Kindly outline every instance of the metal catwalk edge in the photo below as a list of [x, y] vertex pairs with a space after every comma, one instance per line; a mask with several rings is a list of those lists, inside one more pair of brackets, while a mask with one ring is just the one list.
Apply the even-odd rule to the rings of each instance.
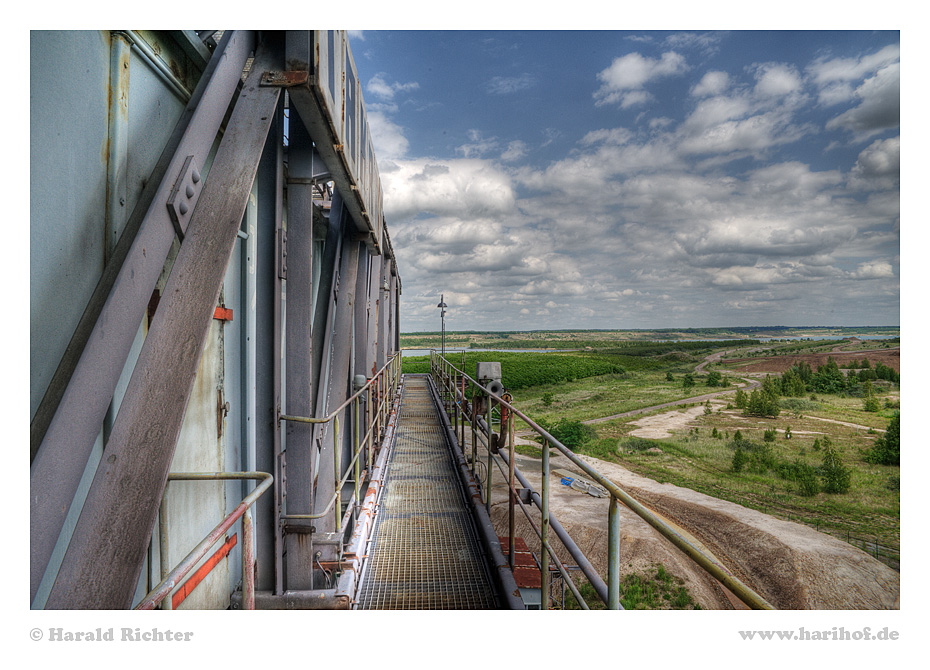
[[442, 609], [492, 609], [498, 607], [498, 600], [489, 576], [486, 562], [443, 427], [426, 378], [406, 376], [396, 431], [396, 441], [388, 462], [386, 478], [359, 590], [357, 609], [387, 610]]

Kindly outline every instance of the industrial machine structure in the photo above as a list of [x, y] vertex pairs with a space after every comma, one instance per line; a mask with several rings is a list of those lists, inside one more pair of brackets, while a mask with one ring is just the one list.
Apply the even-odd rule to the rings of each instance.
[[[242, 580], [254, 578], [256, 591], [310, 590], [324, 582], [326, 564], [340, 558], [335, 535], [350, 504], [344, 493], [362, 481], [339, 484], [365, 426], [384, 432], [395, 373], [401, 282], [383, 214], [381, 185], [352, 52], [344, 31], [36, 31], [31, 34], [30, 388], [31, 436], [30, 531], [32, 608], [123, 608], [137, 605], [202, 540], [217, 531], [187, 590], [159, 606], [225, 608]], [[304, 423], [299, 417], [325, 417], [338, 410], [328, 422]], [[241, 566], [254, 559], [252, 575]]]
[[[401, 280], [383, 213], [382, 187], [353, 56], [344, 31], [38, 31], [31, 34], [30, 389], [30, 604], [33, 609], [211, 609], [244, 608], [386, 609], [546, 608], [564, 603], [569, 590], [577, 606], [588, 608], [569, 569], [589, 582], [603, 605], [620, 610], [619, 505], [632, 509], [751, 607], [771, 607], [722, 566], [580, 459], [512, 405], [497, 362], [480, 363], [474, 379], [433, 351], [430, 375], [402, 375], [399, 349]], [[549, 452], [563, 453], [589, 478], [585, 486], [610, 498], [606, 581], [549, 511]], [[543, 450], [540, 493], [515, 466], [514, 423], [518, 419], [538, 434]], [[516, 511], [524, 512], [536, 537], [516, 538]], [[506, 504], [507, 523], [492, 524], [492, 505]]]

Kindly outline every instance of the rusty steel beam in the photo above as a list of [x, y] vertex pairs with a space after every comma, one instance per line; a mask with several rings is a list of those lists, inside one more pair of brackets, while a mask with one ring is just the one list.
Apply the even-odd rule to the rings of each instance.
[[117, 609], [129, 607], [137, 583], [174, 452], [215, 306], [236, 239], [271, 122], [280, 96], [280, 88], [258, 86], [263, 71], [277, 67], [275, 56], [260, 49], [237, 101], [196, 207], [124, 398], [67, 551], [46, 604], [49, 609]]
[[[313, 185], [313, 152], [312, 141], [296, 110], [292, 109], [289, 123], [287, 197], [287, 278], [284, 370], [285, 392], [284, 414], [311, 416], [316, 383], [313, 374], [313, 296], [314, 292], [313, 213], [312, 195]], [[286, 501], [289, 514], [309, 514], [312, 510], [312, 426], [289, 421], [284, 428], [287, 453]], [[305, 567], [312, 564], [312, 556], [308, 536], [293, 533], [285, 537], [287, 567], [286, 589], [312, 589], [311, 571]]]

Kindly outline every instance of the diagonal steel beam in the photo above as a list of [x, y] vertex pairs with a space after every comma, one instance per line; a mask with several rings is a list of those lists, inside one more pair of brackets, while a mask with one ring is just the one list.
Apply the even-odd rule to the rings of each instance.
[[119, 411], [101, 461], [47, 603], [48, 608], [67, 609], [128, 608], [137, 583], [200, 360], [216, 304], [281, 90], [258, 85], [264, 70], [280, 67], [264, 50], [258, 54], [233, 111], [207, 181], [204, 186]]
[[34, 599], [50, 560], [134, 340], [176, 232], [166, 205], [181, 167], [200, 168], [205, 161], [241, 77], [243, 65], [254, 47], [254, 34], [229, 32], [223, 39], [165, 149], [140, 200], [140, 205], [133, 212], [39, 407], [31, 423], [31, 599]]

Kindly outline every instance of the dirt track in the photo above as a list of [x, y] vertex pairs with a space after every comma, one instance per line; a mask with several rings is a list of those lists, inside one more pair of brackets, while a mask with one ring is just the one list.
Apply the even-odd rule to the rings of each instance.
[[[650, 509], [689, 532], [745, 583], [778, 609], [900, 609], [900, 574], [850, 544], [800, 524], [783, 520], [685, 488], [655, 482], [617, 465], [586, 456], [579, 457]], [[716, 581], [632, 511], [621, 506], [621, 570], [625, 572], [648, 572], [659, 562], [673, 574], [682, 578], [695, 601], [707, 609], [730, 609], [734, 607]], [[560, 485], [560, 477], [551, 477], [551, 511], [602, 575], [606, 574], [608, 502]], [[898, 348], [855, 352], [745, 360], [752, 362], [738, 372], [756, 373], [785, 371], [799, 360], [805, 360], [815, 368], [832, 356], [838, 363], [865, 358], [900, 370]], [[670, 428], [680, 429], [704, 411], [700, 406], [684, 411], [672, 411], [640, 419], [633, 434], [648, 437], [663, 437]], [[594, 423], [687, 403], [703, 402], [724, 392], [718, 392], [588, 421]], [[518, 456], [517, 464], [535, 490], [540, 491], [541, 478], [539, 461]], [[507, 535], [508, 513], [506, 501], [492, 507], [492, 517], [500, 535]], [[532, 528], [518, 512], [516, 534], [523, 537], [536, 552], [539, 548]], [[551, 457], [551, 468], [584, 473], [563, 455]], [[724, 354], [718, 351], [696, 367], [697, 373]], [[494, 499], [506, 500], [505, 488], [497, 484]], [[746, 379], [748, 389], [759, 385], [758, 380]], [[563, 550], [559, 558], [570, 560]]]
[[[757, 511], [670, 484], [660, 484], [613, 464], [585, 456], [580, 457], [651, 509], [687, 529], [743, 581], [779, 609], [899, 609], [899, 574], [855, 547], [803, 525], [780, 520]], [[660, 562], [671, 573], [683, 578], [694, 599], [708, 610], [733, 608], [715, 581], [633, 512], [621, 506], [621, 570], [633, 572], [648, 570]], [[608, 501], [583, 494], [561, 485], [554, 474], [550, 483], [552, 511], [597, 569], [606, 575]], [[540, 485], [539, 461], [518, 456], [518, 465], [536, 491]], [[507, 534], [507, 506], [504, 501], [492, 508], [492, 516], [500, 534]], [[534, 532], [518, 512], [518, 533], [533, 547]], [[581, 472], [565, 456], [553, 457], [551, 467]], [[503, 500], [503, 493], [496, 493], [495, 498]]]

